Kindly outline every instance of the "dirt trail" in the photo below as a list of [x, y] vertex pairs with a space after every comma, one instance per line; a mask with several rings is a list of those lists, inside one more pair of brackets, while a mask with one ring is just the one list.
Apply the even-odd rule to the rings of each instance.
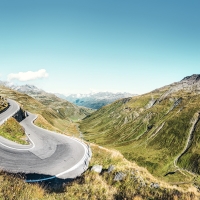
[[[174, 166], [179, 169], [180, 169], [177, 165], [178, 160], [185, 154], [190, 147], [192, 143], [194, 135], [194, 133], [196, 126], [200, 119], [200, 112], [196, 112], [198, 113], [195, 113], [194, 118], [193, 116], [192, 124], [189, 134], [186, 144], [182, 152], [178, 155], [174, 161]], [[188, 172], [190, 171], [185, 170]]]

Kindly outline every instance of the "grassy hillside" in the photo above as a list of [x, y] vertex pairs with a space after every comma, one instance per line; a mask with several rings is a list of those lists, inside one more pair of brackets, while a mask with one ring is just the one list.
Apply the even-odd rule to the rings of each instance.
[[1, 136], [15, 142], [22, 144], [28, 144], [27, 137], [26, 137], [24, 129], [20, 126], [20, 124], [13, 118], [11, 118], [7, 120], [4, 124], [0, 126], [0, 136]]
[[66, 118], [67, 117], [72, 120], [79, 120], [85, 117], [93, 112], [93, 110], [88, 108], [83, 107], [79, 107], [65, 100], [59, 98], [53, 94], [46, 93], [42, 93], [42, 94], [33, 95], [29, 94], [29, 95], [33, 96], [33, 97], [44, 105], [45, 105], [49, 107], [55, 111], [59, 113], [62, 118]]
[[77, 106], [71, 103], [66, 100], [62, 99], [51, 93], [48, 93], [38, 88], [33, 85], [24, 85], [20, 86], [11, 86], [11, 88], [18, 92], [26, 94], [32, 97], [44, 105], [47, 106], [56, 112], [58, 112], [63, 119], [65, 118], [69, 118], [71, 120], [76, 121], [81, 119], [85, 117], [93, 112], [93, 109], [82, 107]]
[[183, 168], [185, 168], [195, 173], [200, 174], [200, 141], [200, 123], [198, 123], [195, 129], [193, 137], [193, 141], [190, 145], [190, 147], [185, 154], [181, 157], [179, 161], [179, 165]]
[[[147, 94], [117, 101], [110, 105], [104, 107], [82, 121], [80, 128], [83, 133], [86, 140], [94, 142], [107, 147], [113, 147], [121, 152], [128, 160], [135, 161], [140, 165], [146, 167], [150, 172], [159, 177], [163, 178], [167, 181], [185, 181], [191, 176], [185, 171], [185, 175], [179, 173], [179, 167], [186, 169], [199, 174], [200, 164], [199, 160], [200, 154], [199, 144], [200, 126], [198, 115], [200, 108], [199, 78], [197, 81], [195, 76], [195, 80], [191, 83], [190, 79], [185, 79], [181, 82], [176, 83], [156, 90]], [[173, 172], [173, 175], [165, 176], [168, 172]], [[196, 122], [194, 130], [190, 131]], [[180, 156], [177, 162], [174, 161]]]
[[[179, 117], [180, 121], [191, 120], [188, 124], [181, 123], [185, 132], [184, 137], [188, 136], [191, 126], [195, 124], [192, 140], [196, 137], [198, 138], [199, 124], [197, 123], [198, 114], [196, 111], [198, 96], [195, 92], [188, 105], [187, 99], [190, 94], [181, 92], [175, 93], [163, 98], [163, 94], [170, 88], [166, 87], [140, 97], [129, 98], [117, 101], [113, 104], [105, 107], [85, 119], [81, 126], [82, 130], [85, 130], [85, 135], [88, 140], [95, 141], [109, 147], [113, 147], [120, 150], [124, 155], [115, 150], [108, 149], [92, 144], [91, 145], [93, 156], [90, 165], [90, 169], [94, 164], [99, 164], [103, 166], [103, 173], [98, 174], [89, 170], [73, 182], [64, 184], [57, 187], [52, 188], [45, 185], [30, 184], [26, 184], [20, 176], [0, 173], [0, 199], [103, 199], [175, 199], [199, 199], [199, 194], [194, 184], [199, 185], [199, 180], [185, 172], [177, 171], [173, 177], [163, 177], [163, 174], [174, 168], [173, 161], [176, 157], [184, 148], [185, 141], [179, 144], [184, 147], [173, 147], [177, 154], [166, 156], [167, 153], [171, 153], [170, 149], [174, 139], [178, 139], [182, 133], [171, 133], [172, 129], [167, 133], [170, 138], [164, 136], [166, 127], [171, 128], [171, 123], [173, 126], [173, 118]], [[63, 133], [79, 134], [76, 125], [68, 118], [61, 115], [61, 113], [25, 94], [19, 93], [8, 88], [0, 86], [0, 94], [5, 97], [13, 99], [20, 103], [23, 109], [39, 115], [36, 124], [47, 129], [58, 131], [62, 130]], [[1, 128], [0, 132], [7, 133], [11, 135], [19, 135], [19, 140], [23, 139], [24, 135], [23, 131], [14, 119], [10, 119]], [[181, 167], [186, 163], [184, 156], [189, 159], [191, 154], [189, 150], [177, 161]], [[139, 167], [131, 160], [135, 160], [155, 174], [161, 177], [157, 178], [153, 177], [145, 168]], [[124, 173], [126, 177], [121, 181], [115, 181], [114, 178], [118, 172]], [[107, 170], [110, 165], [115, 165], [115, 170], [107, 174]], [[166, 144], [156, 138], [161, 132]], [[191, 147], [198, 153], [197, 148], [193, 142]], [[158, 188], [153, 187], [152, 183], [158, 184]], [[187, 117], [184, 115], [187, 111], [191, 114]], [[165, 163], [172, 162], [165, 168]], [[171, 184], [164, 183], [170, 180]], [[190, 104], [193, 105], [190, 111]], [[131, 162], [126, 159], [127, 157]]]
[[[1, 183], [0, 188], [0, 199], [24, 200], [29, 199], [46, 200], [67, 199], [80, 200], [78, 199], [89, 200], [119, 200], [123, 199], [144, 200], [154, 199], [165, 200], [175, 200], [179, 199], [196, 200], [200, 198], [199, 194], [195, 188], [191, 184], [179, 185], [170, 185], [158, 180], [148, 173], [146, 169], [139, 167], [134, 163], [128, 161], [118, 152], [114, 150], [110, 150], [91, 144], [93, 155], [92, 159], [90, 163], [90, 167], [96, 164], [99, 164], [103, 166], [104, 172], [100, 174], [89, 170], [74, 181], [70, 183], [65, 183], [59, 186], [51, 188], [46, 185], [30, 184], [24, 183], [20, 176], [12, 175], [1, 173], [0, 178]], [[126, 174], [125, 178], [120, 181], [115, 181], [113, 177], [119, 172]], [[115, 166], [114, 170], [110, 174], [106, 171], [111, 164]], [[159, 188], [152, 187], [152, 183], [156, 183]]]
[[17, 101], [21, 106], [24, 110], [34, 113], [38, 115], [38, 118], [35, 123], [40, 126], [45, 127], [50, 130], [57, 131], [64, 133], [73, 134], [77, 132], [76, 128], [76, 124], [73, 123], [69, 117], [65, 116], [60, 112], [59, 112], [55, 109], [52, 108], [47, 105], [45, 105], [33, 98], [25, 94], [21, 93], [18, 92], [3, 86], [0, 86], [0, 95], [3, 97], [12, 99]]

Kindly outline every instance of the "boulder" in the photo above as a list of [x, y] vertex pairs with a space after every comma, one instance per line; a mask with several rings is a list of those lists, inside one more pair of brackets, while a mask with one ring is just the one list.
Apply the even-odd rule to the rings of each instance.
[[94, 171], [98, 173], [101, 173], [102, 169], [102, 166], [100, 165], [94, 165], [91, 169], [91, 171]]
[[155, 188], [156, 189], [160, 188], [160, 185], [157, 183], [153, 183], [153, 181], [150, 185], [151, 188]]
[[116, 168], [114, 167], [116, 166], [110, 165], [107, 172], [110, 173]]
[[126, 175], [127, 174], [122, 173], [124, 172], [119, 172], [115, 175], [114, 180], [115, 181], [120, 181], [124, 179]]

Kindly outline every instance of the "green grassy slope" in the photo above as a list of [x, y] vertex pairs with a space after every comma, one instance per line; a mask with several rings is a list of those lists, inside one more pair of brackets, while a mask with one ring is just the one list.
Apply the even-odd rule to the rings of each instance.
[[21, 105], [22, 109], [39, 115], [38, 119], [36, 120], [36, 124], [45, 128], [45, 127], [49, 129], [50, 130], [59, 131], [65, 133], [69, 133], [69, 134], [74, 132], [76, 128], [74, 127], [76, 126], [71, 120], [68, 116], [64, 115], [56, 110], [47, 105], [45, 105], [33, 98], [25, 94], [21, 93], [18, 92], [3, 86], [0, 86], [0, 94], [2, 97], [9, 98], [15, 100]]
[[[195, 89], [184, 90], [179, 86], [183, 83], [177, 84], [179, 85], [174, 84], [158, 89], [150, 93], [128, 99], [124, 99], [117, 101], [110, 105], [106, 106], [92, 114], [90, 117], [85, 118], [81, 124], [80, 128], [84, 135], [85, 139], [108, 147], [113, 147], [119, 150], [127, 159], [136, 161], [139, 164], [147, 168], [152, 173], [158, 176], [162, 177], [168, 172], [175, 170], [174, 161], [176, 158], [184, 149], [188, 139], [192, 125], [192, 121], [196, 114], [200, 109], [200, 94], [195, 84]], [[198, 122], [192, 140], [192, 145], [184, 155], [179, 158], [177, 165], [183, 168], [199, 173], [200, 163], [198, 159], [200, 155], [199, 144], [200, 125]], [[178, 173], [176, 173], [177, 177], [179, 179]], [[166, 179], [172, 179], [167, 176]]]
[[85, 117], [93, 112], [93, 110], [88, 108], [83, 107], [79, 107], [65, 100], [59, 98], [53, 94], [45, 93], [41, 94], [35, 95], [33, 97], [44, 105], [48, 106], [60, 114], [61, 117], [65, 118], [67, 117], [71, 119], [72, 120], [77, 120], [81, 119]]
[[[200, 196], [195, 187], [191, 186], [191, 184], [179, 185], [171, 185], [164, 182], [160, 181], [147, 172], [147, 170], [138, 166], [134, 163], [128, 161], [117, 151], [104, 148], [91, 144], [93, 155], [90, 163], [90, 167], [96, 164], [99, 164], [103, 166], [104, 172], [100, 174], [87, 170], [83, 175], [72, 182], [69, 182], [53, 188], [36, 184], [26, 184], [20, 177], [0, 172], [0, 199], [29, 199], [54, 200], [69, 199], [78, 200], [82, 199], [87, 200], [99, 200], [103, 199], [108, 200], [124, 199], [141, 200], [159, 199], [160, 200], [175, 200], [179, 199], [198, 200]], [[121, 181], [115, 181], [113, 177], [119, 172], [126, 174], [125, 178]], [[111, 173], [107, 173], [107, 170], [110, 165], [114, 165], [115, 167]], [[155, 182], [160, 187], [155, 188], [150, 185]]]
[[183, 168], [187, 169], [195, 173], [200, 174], [200, 123], [198, 123], [195, 129], [193, 137], [193, 141], [188, 150], [180, 159], [179, 161], [179, 165]]
[[77, 106], [71, 103], [66, 100], [62, 99], [51, 93], [48, 93], [42, 90], [41, 90], [34, 86], [29, 85], [25, 85], [15, 89], [18, 91], [18, 92], [26, 94], [32, 97], [44, 105], [47, 106], [56, 112], [58, 112], [63, 119], [66, 118], [68, 118], [74, 121], [80, 120], [93, 112], [93, 109], [82, 107]]
[[[144, 166], [157, 174], [163, 174], [171, 167], [168, 163], [172, 165], [173, 161], [177, 154], [166, 156], [168, 153], [172, 153], [170, 149], [173, 142], [179, 139], [180, 135], [186, 137], [191, 126], [191, 120], [195, 119], [199, 96], [196, 93], [192, 94], [180, 92], [170, 95], [164, 99], [159, 98], [170, 88], [166, 87], [145, 95], [128, 99], [123, 99], [101, 109], [85, 119], [81, 125], [81, 129], [85, 131], [85, 135], [88, 140], [95, 141], [104, 145], [117, 148], [130, 160], [136, 160]], [[91, 144], [93, 155], [90, 165], [91, 168], [94, 164], [101, 164], [105, 170], [111, 165], [115, 165], [115, 170], [109, 174], [107, 173], [97, 174], [89, 170], [79, 178], [73, 182], [62, 186], [62, 188], [54, 189], [43, 188], [36, 184], [27, 184], [22, 180], [12, 175], [0, 173], [0, 199], [99, 199], [191, 199], [199, 199], [196, 189], [190, 183], [192, 177], [186, 177], [180, 179], [189, 182], [187, 185], [172, 186], [151, 176], [145, 169], [138, 167], [135, 163], [127, 161], [120, 153]], [[23, 108], [31, 112], [39, 114], [37, 124], [43, 127], [54, 130], [60, 130], [69, 132], [74, 131], [76, 125], [69, 119], [50, 107], [25, 94], [19, 93], [0, 85], [0, 95], [13, 99], [20, 103]], [[180, 132], [173, 132], [172, 126], [177, 126], [172, 124], [175, 117], [180, 123], [183, 126]], [[9, 133], [14, 133], [10, 129], [11, 126], [15, 129], [15, 123], [12, 118], [8, 123], [1, 127]], [[121, 171], [126, 174], [126, 178], [122, 181], [117, 182], [113, 180], [117, 172]], [[161, 99], [152, 107], [147, 106], [153, 99]], [[181, 102], [172, 110], [168, 112], [179, 98], [182, 97]], [[199, 127], [198, 123], [194, 132], [194, 137], [198, 137]], [[152, 182], [160, 184], [158, 189], [151, 187]], [[172, 147], [178, 153], [182, 151], [181, 147]], [[157, 137], [163, 137], [166, 143], [160, 141]], [[169, 139], [165, 134], [164, 129], [169, 130], [168, 133]], [[182, 160], [186, 154], [179, 160], [179, 165], [182, 166]], [[190, 120], [188, 124], [182, 123], [188, 119]], [[185, 140], [183, 138], [181, 144], [184, 147]], [[141, 183], [145, 181], [145, 186], [141, 187]], [[178, 179], [181, 174], [177, 173]], [[190, 113], [187, 117], [184, 115]], [[196, 149], [195, 143], [192, 143]], [[184, 128], [185, 133], [182, 132]]]
[[20, 124], [13, 118], [8, 119], [1, 127], [0, 125], [0, 136], [1, 136], [17, 143], [24, 144], [28, 144], [27, 138], [25, 134], [25, 132], [22, 126], [20, 126]]

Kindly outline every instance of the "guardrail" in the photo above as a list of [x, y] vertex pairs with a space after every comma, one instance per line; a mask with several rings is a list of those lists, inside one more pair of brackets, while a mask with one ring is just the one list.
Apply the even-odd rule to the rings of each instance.
[[87, 150], [84, 157], [84, 164], [83, 169], [84, 171], [87, 170], [89, 164], [89, 160], [90, 161], [92, 156], [92, 152], [89, 144], [85, 142], [83, 142], [83, 139], [79, 139], [74, 137], [70, 137], [77, 141], [81, 143], [85, 146], [85, 150], [86, 148]]

